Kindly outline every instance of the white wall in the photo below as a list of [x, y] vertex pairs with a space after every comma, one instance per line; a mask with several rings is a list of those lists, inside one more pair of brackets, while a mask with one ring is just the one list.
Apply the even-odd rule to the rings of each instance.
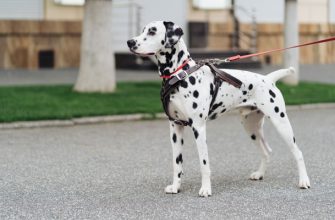
[[[325, 23], [329, 20], [333, 23], [335, 23], [335, 0], [298, 0], [298, 19], [300, 23]], [[255, 10], [256, 19], [258, 23], [284, 23], [284, 6], [285, 0], [236, 0], [236, 5], [240, 6], [250, 13], [253, 10]], [[242, 22], [250, 22], [251, 20], [242, 10], [238, 9], [237, 14]]]
[[44, 7], [43, 0], [0, 0], [0, 19], [43, 19], [44, 13]]
[[335, 0], [329, 0], [329, 19], [331, 23], [335, 23]]
[[283, 23], [284, 19], [284, 1], [286, 0], [235, 0], [235, 4], [244, 9], [238, 9], [237, 8], [236, 13], [241, 22], [250, 22], [251, 20], [250, 16], [249, 16], [243, 11], [246, 10], [249, 14], [253, 11], [255, 12], [256, 20], [259, 23]]

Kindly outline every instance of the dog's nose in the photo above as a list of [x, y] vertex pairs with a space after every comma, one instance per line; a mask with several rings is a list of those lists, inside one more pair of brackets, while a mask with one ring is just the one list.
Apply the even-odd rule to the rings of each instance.
[[135, 40], [131, 39], [132, 40], [128, 40], [127, 43], [128, 47], [131, 48], [135, 46], [136, 44]]

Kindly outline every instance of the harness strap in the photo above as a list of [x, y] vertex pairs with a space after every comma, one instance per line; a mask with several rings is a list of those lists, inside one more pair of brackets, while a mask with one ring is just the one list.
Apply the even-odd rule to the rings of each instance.
[[187, 121], [175, 119], [171, 116], [168, 109], [170, 100], [170, 95], [173, 89], [178, 88], [181, 83], [181, 81], [188, 77], [188, 76], [202, 67], [202, 66], [207, 65], [210, 69], [214, 76], [214, 84], [215, 88], [210, 105], [210, 109], [211, 109], [216, 99], [220, 85], [221, 85], [223, 80], [230, 84], [240, 89], [242, 82], [236, 78], [225, 72], [215, 67], [213, 64], [207, 62], [205, 63], [199, 63], [192, 67], [187, 70], [184, 70], [178, 73], [170, 75], [168, 79], [162, 82], [161, 96], [161, 100], [163, 105], [163, 108], [169, 120], [179, 125], [188, 126], [191, 124]]
[[212, 73], [219, 78], [224, 81], [225, 81], [230, 84], [237, 88], [240, 88], [242, 84], [242, 82], [238, 79], [227, 73], [221, 70], [216, 67], [211, 63], [206, 63], [206, 65], [210, 68]]

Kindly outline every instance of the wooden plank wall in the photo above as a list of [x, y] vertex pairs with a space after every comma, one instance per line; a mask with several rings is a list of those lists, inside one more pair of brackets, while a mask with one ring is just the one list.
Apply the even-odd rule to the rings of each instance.
[[[55, 54], [55, 68], [65, 68], [78, 67], [80, 60], [80, 42], [82, 27], [80, 21], [20, 21], [2, 20], [0, 23], [0, 68], [10, 69], [15, 68], [19, 68], [38, 69], [38, 53], [42, 50], [54, 50]], [[257, 41], [258, 51], [263, 51], [284, 46], [283, 39], [283, 24], [257, 24], [258, 34]], [[300, 49], [300, 60], [302, 64], [325, 63], [335, 63], [335, 42], [305, 47]], [[231, 36], [233, 32], [233, 28], [231, 24], [214, 23], [212, 21], [209, 26], [208, 49], [231, 50]], [[314, 24], [300, 24], [300, 41], [305, 42], [317, 40], [335, 35], [335, 25], [331, 26]], [[282, 64], [282, 53], [274, 53], [270, 55], [271, 64]], [[245, 30], [249, 32], [251, 28], [249, 24], [241, 24], [241, 30]], [[248, 42], [240, 43], [247, 50]], [[261, 60], [265, 61], [265, 56], [261, 56]]]
[[38, 53], [42, 50], [53, 50], [55, 55], [55, 68], [63, 68], [78, 67], [80, 59], [81, 22], [59, 21], [21, 21], [17, 20], [13, 21], [9, 20], [2, 20], [0, 23], [0, 68], [8, 69], [17, 68], [38, 69]]
[[[283, 24], [258, 24], [257, 27], [258, 32], [257, 43], [257, 51], [264, 51], [276, 48], [284, 47], [283, 28]], [[300, 60], [302, 64], [309, 64], [318, 63], [322, 64], [331, 63], [335, 63], [335, 42], [330, 42], [328, 43], [304, 47], [300, 49]], [[231, 25], [219, 23], [211, 23], [209, 30], [209, 49], [220, 49], [229, 50], [231, 43], [231, 36], [234, 28]], [[335, 36], [335, 25], [317, 24], [300, 24], [300, 35], [299, 39], [301, 43], [313, 41]], [[272, 64], [281, 64], [283, 60], [282, 58], [283, 54], [281, 53], [274, 53], [269, 55]], [[240, 24], [241, 31], [250, 32], [251, 28], [250, 24]], [[243, 49], [247, 49], [247, 43], [240, 42]], [[261, 56], [261, 60], [265, 61], [265, 56]]]

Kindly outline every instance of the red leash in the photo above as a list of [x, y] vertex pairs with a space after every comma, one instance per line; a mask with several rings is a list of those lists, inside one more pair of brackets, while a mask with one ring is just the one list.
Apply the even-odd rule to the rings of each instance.
[[285, 48], [282, 48], [270, 50], [263, 52], [256, 53], [252, 54], [244, 55], [237, 55], [229, 57], [224, 60], [224, 62], [229, 62], [234, 61], [251, 57], [262, 55], [274, 52], [282, 51], [295, 48], [311, 45], [316, 44], [332, 41], [334, 41], [335, 39], [335, 37], [330, 37], [332, 38], [327, 38], [322, 40], [311, 42], [301, 44]]
[[[211, 63], [218, 64], [226, 62], [230, 62], [238, 60], [266, 54], [274, 52], [277, 52], [295, 48], [322, 43], [333, 41], [335, 40], [335, 37], [326, 38], [326, 39], [310, 42], [301, 44], [285, 48], [274, 49], [262, 52], [255, 53], [251, 54], [243, 55], [238, 55], [232, 56], [222, 60], [223, 59], [208, 59], [207, 62]], [[182, 65], [177, 68], [174, 72], [170, 73], [170, 75], [165, 75], [159, 76], [162, 78], [168, 79], [172, 77], [172, 75], [176, 73], [180, 70], [185, 66], [187, 65], [190, 60], [188, 59], [185, 61], [184, 61]]]

